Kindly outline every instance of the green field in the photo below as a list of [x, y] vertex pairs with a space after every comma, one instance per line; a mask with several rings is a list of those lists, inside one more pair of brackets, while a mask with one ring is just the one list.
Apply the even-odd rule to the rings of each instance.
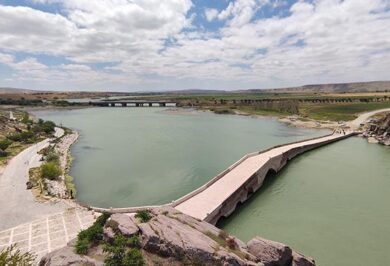
[[347, 121], [355, 119], [359, 113], [375, 110], [377, 109], [390, 108], [390, 102], [371, 102], [369, 103], [359, 103], [337, 104], [324, 104], [316, 105], [312, 104], [308, 105], [304, 105], [300, 107], [300, 113], [302, 116], [317, 120]]

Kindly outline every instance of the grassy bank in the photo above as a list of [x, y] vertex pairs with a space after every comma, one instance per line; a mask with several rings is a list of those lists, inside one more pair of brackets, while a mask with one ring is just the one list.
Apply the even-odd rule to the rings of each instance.
[[315, 104], [307, 105], [302, 105], [300, 108], [300, 113], [302, 116], [317, 120], [347, 121], [355, 119], [359, 113], [380, 109], [386, 108], [390, 108], [390, 102], [371, 102], [369, 103], [358, 103], [336, 104], [327, 104], [313, 105]]
[[[47, 138], [51, 137], [55, 130], [55, 122], [41, 120], [35, 121], [29, 118], [29, 113], [17, 110], [11, 109], [9, 110], [0, 110], [0, 166], [4, 166], [11, 158], [19, 153], [23, 150], [32, 145]], [[11, 120], [11, 111], [14, 117]]]

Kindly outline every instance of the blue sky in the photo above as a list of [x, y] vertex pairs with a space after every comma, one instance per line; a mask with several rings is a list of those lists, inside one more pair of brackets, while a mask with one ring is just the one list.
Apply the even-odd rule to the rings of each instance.
[[380, 80], [389, 80], [388, 71], [390, 65], [390, 5], [388, 0], [327, 0], [305, 1], [277, 0], [201, 0], [197, 1], [183, 0], [22, 0], [0, 0], [0, 86], [52, 90], [99, 90], [122, 91], [149, 91], [187, 89], [238, 89], [271, 88], [302, 85], [306, 84]]

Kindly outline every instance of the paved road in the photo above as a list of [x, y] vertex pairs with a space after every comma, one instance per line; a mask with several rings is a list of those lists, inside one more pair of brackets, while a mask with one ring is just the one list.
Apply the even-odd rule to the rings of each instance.
[[193, 217], [203, 220], [210, 214], [225, 202], [225, 200], [233, 194], [254, 174], [272, 157], [278, 156], [283, 153], [293, 148], [299, 147], [303, 145], [307, 145], [326, 141], [339, 138], [345, 135], [342, 134], [335, 134], [323, 137], [318, 139], [310, 140], [275, 148], [263, 153], [247, 158], [225, 175], [209, 187], [175, 207], [175, 208], [184, 213]]
[[[0, 177], [0, 230], [8, 228], [31, 221], [45, 215], [59, 212], [64, 210], [69, 206], [61, 202], [57, 203], [40, 203], [35, 201], [35, 199], [30, 190], [26, 190], [26, 183], [28, 180], [28, 174], [29, 168], [39, 166], [41, 156], [36, 152], [49, 145], [49, 140], [47, 139], [29, 147], [11, 159]], [[60, 136], [64, 133], [62, 129], [56, 129], [55, 136]]]
[[387, 108], [383, 109], [375, 110], [373, 111], [360, 114], [358, 118], [349, 122], [350, 123], [350, 127], [355, 130], [359, 128], [361, 124], [365, 122], [371, 117], [379, 113], [386, 112], [390, 112], [390, 108]]

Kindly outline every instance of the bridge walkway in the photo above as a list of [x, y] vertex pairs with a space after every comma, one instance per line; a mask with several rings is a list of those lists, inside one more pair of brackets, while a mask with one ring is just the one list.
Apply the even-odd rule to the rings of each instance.
[[[230, 171], [204, 190], [175, 206], [176, 209], [190, 216], [203, 220], [207, 220], [209, 214], [213, 213], [217, 209], [224, 204], [225, 201], [235, 193], [272, 158], [283, 154], [293, 149], [309, 145], [332, 142], [342, 139], [354, 134], [355, 133], [347, 133], [346, 135], [342, 134], [334, 134], [314, 139], [291, 144], [274, 148], [256, 155], [250, 156], [237, 165]], [[275, 169], [273, 170], [277, 171], [280, 169]]]

